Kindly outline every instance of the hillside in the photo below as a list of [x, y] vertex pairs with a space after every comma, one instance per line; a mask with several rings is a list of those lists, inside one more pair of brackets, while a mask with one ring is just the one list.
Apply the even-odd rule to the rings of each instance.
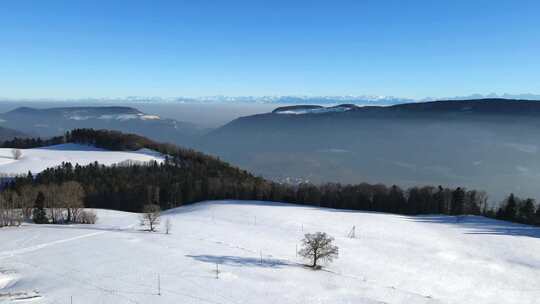
[[[28, 135], [22, 132], [8, 128], [2, 127], [0, 127], [0, 142], [8, 140], [11, 140], [16, 137], [20, 138], [29, 137]], [[0, 119], [0, 123], [2, 122]]]
[[313, 182], [374, 183], [395, 184], [406, 187], [427, 184], [450, 186], [463, 186], [486, 190], [492, 198], [499, 200], [507, 193], [514, 192], [533, 197], [540, 197], [540, 192], [537, 186], [540, 182], [540, 142], [537, 135], [540, 130], [540, 101], [531, 101], [491, 99], [487, 100], [444, 101], [404, 104], [385, 107], [350, 107], [344, 106], [320, 108], [315, 106], [278, 108], [274, 112], [239, 118], [203, 137], [197, 149], [213, 154], [253, 172], [275, 180], [294, 179], [308, 180]]
[[[21, 175], [0, 184], [1, 188], [15, 191], [19, 195], [31, 192], [37, 196], [37, 188], [74, 181], [82, 185], [85, 194], [83, 203], [86, 207], [111, 209], [127, 211], [141, 211], [144, 204], [153, 203], [167, 209], [198, 201], [212, 199], [259, 199], [273, 197], [285, 197], [287, 187], [274, 184], [211, 156], [192, 150], [165, 143], [160, 143], [136, 134], [129, 134], [108, 130], [76, 129], [49, 140], [31, 139], [4, 142], [4, 158], [5, 168], [0, 168], [0, 173], [9, 174], [8, 169], [26, 173], [34, 169], [43, 170], [35, 175]], [[21, 159], [16, 161], [11, 157], [12, 148], [31, 147], [40, 149], [23, 150]], [[16, 204], [31, 205], [36, 198], [35, 196], [23, 201], [18, 200]], [[117, 161], [122, 162], [120, 166], [109, 166]], [[143, 162], [146, 160], [159, 160], [156, 162]], [[109, 151], [95, 150], [95, 148], [104, 149]], [[57, 152], [58, 148], [67, 151]], [[28, 150], [30, 155], [24, 157]], [[77, 160], [83, 163], [77, 165]], [[49, 146], [52, 142], [57, 145]]]
[[192, 139], [204, 131], [192, 124], [145, 113], [131, 107], [115, 106], [91, 106], [87, 107], [70, 107], [48, 108], [41, 109], [28, 107], [21, 107], [5, 113], [0, 113], [0, 119], [5, 126], [43, 137], [58, 136], [69, 130], [77, 128], [94, 128], [115, 130], [148, 136], [156, 140], [187, 144], [191, 143]]
[[[461, 217], [439, 216], [407, 216], [307, 207], [276, 203], [259, 202], [216, 201], [201, 203], [169, 210], [162, 222], [167, 218], [173, 222], [172, 234], [139, 232], [137, 214], [100, 210], [97, 225], [25, 225], [20, 229], [2, 229], [2, 247], [0, 251], [0, 302], [32, 297], [38, 303], [69, 303], [71, 295], [74, 303], [223, 303], [441, 303], [480, 304], [484, 303], [527, 304], [537, 303], [540, 280], [540, 229], [472, 216]], [[295, 249], [305, 232], [324, 231], [335, 237], [340, 250], [340, 257], [322, 271], [315, 272], [302, 266], [303, 261], [296, 257]], [[347, 238], [352, 226], [356, 226], [356, 238]], [[157, 295], [159, 274], [162, 296]], [[215, 275], [216, 263], [219, 269], [219, 279]]]
[[[455, 118], [466, 117], [474, 114], [487, 115], [495, 115], [510, 116], [514, 115], [525, 116], [536, 116], [540, 115], [540, 105], [539, 101], [531, 100], [520, 100], [495, 98], [495, 99], [457, 100], [446, 100], [422, 102], [403, 103], [394, 105], [384, 106], [356, 106], [353, 104], [343, 104], [335, 106], [299, 105], [277, 108], [271, 113], [288, 114], [324, 114], [346, 112], [348, 116], [366, 117], [365, 115], [381, 117], [401, 117], [407, 117], [414, 115], [428, 114], [432, 117], [439, 115], [452, 116]], [[295, 113], [295, 109], [304, 111]]]
[[84, 166], [96, 162], [105, 165], [120, 164], [128, 161], [145, 163], [153, 161], [162, 162], [165, 158], [158, 153], [147, 149], [142, 149], [133, 152], [121, 151], [110, 151], [103, 149], [81, 144], [67, 143], [39, 148], [25, 149], [20, 149], [22, 156], [17, 160], [13, 159], [11, 148], [0, 148], [0, 172], [4, 175], [12, 175], [27, 174], [29, 170], [34, 174], [39, 173], [45, 169], [59, 166], [63, 163], [70, 163], [74, 165], [78, 164]]

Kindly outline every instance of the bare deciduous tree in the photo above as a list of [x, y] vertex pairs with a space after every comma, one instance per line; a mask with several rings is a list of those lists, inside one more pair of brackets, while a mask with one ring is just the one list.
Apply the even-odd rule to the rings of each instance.
[[95, 211], [91, 210], [83, 210], [80, 214], [78, 221], [79, 222], [83, 224], [95, 224], [97, 220], [97, 215]]
[[20, 193], [20, 197], [22, 212], [23, 215], [26, 220], [30, 220], [32, 217], [32, 212], [34, 205], [38, 193], [37, 188], [29, 185], [24, 185], [26, 186], [21, 187]]
[[62, 202], [62, 207], [66, 208], [67, 214], [66, 222], [79, 222], [79, 218], [84, 206], [83, 202], [84, 194], [84, 190], [80, 183], [73, 181], [69, 181], [61, 184], [61, 194], [60, 198]]
[[21, 224], [23, 217], [22, 217], [20, 196], [14, 191], [10, 190], [6, 190], [0, 194], [0, 227], [5, 226], [18, 226]]
[[333, 245], [334, 238], [329, 236], [323, 232], [317, 232], [313, 234], [306, 234], [302, 242], [303, 247], [298, 253], [303, 257], [312, 260], [311, 267], [315, 269], [321, 268], [316, 264], [320, 260], [331, 262], [333, 259], [338, 257], [339, 250], [337, 246]]
[[55, 224], [64, 223], [65, 221], [64, 214], [62, 206], [63, 202], [61, 195], [62, 195], [61, 186], [52, 183], [47, 185], [40, 187], [41, 192], [43, 192], [45, 199], [45, 207], [48, 213], [48, 217], [54, 225]]
[[19, 149], [13, 149], [12, 148], [11, 153], [13, 157], [13, 159], [18, 160], [22, 155], [22, 151]]
[[148, 204], [143, 207], [143, 212], [141, 215], [141, 226], [146, 227], [148, 231], [153, 232], [155, 232], [159, 226], [160, 218], [160, 209], [159, 205], [153, 204]]

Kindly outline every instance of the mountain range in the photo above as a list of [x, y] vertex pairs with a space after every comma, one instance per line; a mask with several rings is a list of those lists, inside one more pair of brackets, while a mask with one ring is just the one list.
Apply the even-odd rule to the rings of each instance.
[[114, 97], [60, 99], [56, 98], [24, 99], [0, 98], [0, 101], [6, 101], [13, 102], [18, 101], [35, 102], [39, 101], [46, 102], [54, 102], [63, 101], [67, 102], [100, 103], [104, 102], [109, 103], [181, 103], [192, 104], [235, 103], [272, 104], [313, 104], [334, 105], [338, 104], [351, 103], [359, 105], [393, 105], [405, 103], [433, 101], [438, 100], [462, 100], [485, 99], [496, 99], [501, 98], [506, 99], [529, 100], [540, 100], [540, 94], [525, 93], [519, 94], [502, 93], [504, 94], [490, 93], [488, 94], [474, 94], [463, 96], [414, 98], [386, 95], [323, 95], [319, 96], [303, 95], [283, 95], [249, 96], [228, 96], [222, 95], [191, 97], [180, 96], [176, 97], [140, 96]]

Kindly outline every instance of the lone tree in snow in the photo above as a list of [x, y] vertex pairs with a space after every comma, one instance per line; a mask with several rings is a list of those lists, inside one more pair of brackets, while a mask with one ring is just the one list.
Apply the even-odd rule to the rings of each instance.
[[12, 148], [11, 153], [13, 157], [13, 159], [18, 160], [22, 155], [22, 153], [20, 149], [13, 149]]
[[311, 267], [315, 269], [319, 269], [321, 267], [316, 264], [320, 260], [331, 262], [333, 259], [338, 257], [339, 250], [337, 246], [333, 245], [334, 238], [329, 236], [324, 232], [317, 232], [313, 234], [307, 233], [302, 241], [302, 249], [298, 252], [301, 256], [312, 261]]
[[147, 230], [151, 232], [155, 232], [159, 226], [160, 220], [160, 209], [159, 205], [153, 204], [148, 204], [143, 207], [143, 212], [141, 216], [141, 226], [146, 227], [147, 227]]

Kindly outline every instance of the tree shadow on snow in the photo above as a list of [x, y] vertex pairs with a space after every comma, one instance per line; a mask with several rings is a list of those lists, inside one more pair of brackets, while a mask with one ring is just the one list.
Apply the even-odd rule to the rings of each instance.
[[538, 238], [540, 238], [540, 227], [533, 226], [515, 223], [478, 216], [446, 216], [430, 215], [428, 216], [414, 216], [408, 217], [408, 220], [416, 222], [441, 224], [454, 225], [465, 230], [463, 234], [476, 235], [497, 235], [520, 236]]
[[287, 266], [295, 266], [295, 265], [283, 260], [263, 258], [262, 262], [260, 258], [250, 257], [228, 256], [218, 255], [187, 255], [185, 256], [205, 263], [216, 264], [233, 266], [238, 267], [252, 267], [275, 268], [281, 268]]

